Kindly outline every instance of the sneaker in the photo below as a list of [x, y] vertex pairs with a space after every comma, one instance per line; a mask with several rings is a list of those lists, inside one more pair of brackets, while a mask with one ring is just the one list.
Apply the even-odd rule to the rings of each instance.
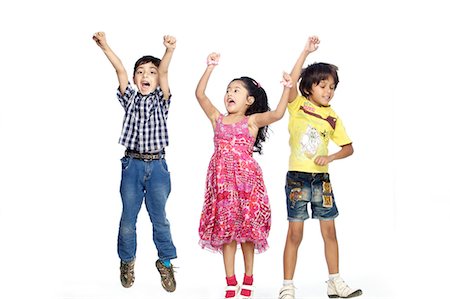
[[161, 284], [164, 289], [168, 292], [174, 292], [176, 288], [176, 283], [174, 275], [173, 265], [170, 265], [170, 267], [166, 267], [159, 258], [156, 262], [156, 267], [158, 270], [160, 274], [161, 278]]
[[359, 296], [363, 293], [360, 289], [355, 290], [350, 288], [341, 277], [335, 278], [337, 279], [327, 281], [328, 288], [327, 289], [327, 293], [329, 298], [350, 298], [354, 297]]
[[132, 286], [134, 282], [135, 278], [134, 273], [134, 267], [135, 261], [133, 258], [133, 260], [129, 262], [125, 262], [121, 261], [120, 264], [120, 277], [121, 283], [123, 287], [128, 288]]
[[278, 299], [295, 299], [295, 289], [294, 285], [287, 285], [282, 287], [279, 293], [279, 295]]

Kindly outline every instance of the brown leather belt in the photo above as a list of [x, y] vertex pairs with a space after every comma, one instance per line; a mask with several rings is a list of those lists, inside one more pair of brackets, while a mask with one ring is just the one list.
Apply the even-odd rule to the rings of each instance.
[[130, 150], [127, 149], [125, 152], [125, 156], [146, 161], [163, 159], [165, 154], [164, 151], [157, 153], [140, 153], [136, 151]]

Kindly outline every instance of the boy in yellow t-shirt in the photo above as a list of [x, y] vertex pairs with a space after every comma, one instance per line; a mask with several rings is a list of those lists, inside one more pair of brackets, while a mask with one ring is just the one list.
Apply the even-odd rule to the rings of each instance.
[[[284, 281], [278, 299], [295, 299], [295, 290], [293, 279], [296, 265], [298, 248], [302, 240], [303, 234], [304, 221], [309, 218], [307, 204], [311, 203], [312, 218], [319, 219], [321, 232], [325, 246], [325, 254], [329, 275], [327, 293], [330, 298], [347, 298], [359, 296], [363, 292], [359, 289], [351, 289], [342, 279], [339, 274], [338, 249], [334, 220], [339, 214], [336, 206], [328, 172], [328, 164], [335, 160], [346, 158], [353, 153], [352, 142], [346, 132], [341, 120], [329, 105], [339, 80], [336, 66], [325, 63], [315, 63], [302, 70], [306, 57], [317, 49], [320, 42], [316, 36], [311, 36], [308, 40], [291, 73], [292, 82], [296, 82], [301, 78], [298, 89], [291, 88], [288, 107], [290, 117], [288, 126], [290, 135], [289, 143], [291, 151], [285, 189], [287, 210], [289, 225], [284, 252]], [[328, 154], [328, 145], [330, 139], [342, 148], [334, 154]]]

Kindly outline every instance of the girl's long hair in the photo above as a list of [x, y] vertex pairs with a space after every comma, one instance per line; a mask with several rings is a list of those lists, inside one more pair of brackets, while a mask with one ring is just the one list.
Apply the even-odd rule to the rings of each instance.
[[[239, 81], [243, 82], [244, 87], [247, 89], [249, 96], [253, 96], [255, 100], [252, 105], [247, 108], [245, 115], [250, 115], [256, 113], [261, 113], [266, 112], [271, 110], [268, 104], [268, 100], [267, 95], [265, 91], [257, 81], [249, 77], [244, 76], [239, 78], [233, 79], [231, 82], [239, 80]], [[259, 128], [253, 148], [253, 151], [262, 154], [262, 142], [266, 141], [268, 134], [268, 125], [263, 127]]]

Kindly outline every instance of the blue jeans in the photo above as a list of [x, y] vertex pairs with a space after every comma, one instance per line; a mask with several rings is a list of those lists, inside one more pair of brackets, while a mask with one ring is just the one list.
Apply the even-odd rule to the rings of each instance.
[[171, 185], [170, 176], [165, 159], [146, 161], [125, 156], [121, 159], [122, 169], [122, 176], [120, 190], [123, 207], [120, 223], [118, 238], [118, 254], [121, 260], [125, 262], [133, 260], [136, 255], [136, 227], [137, 217], [144, 200], [153, 228], [153, 240], [158, 252], [159, 259], [164, 260], [177, 258], [176, 249], [172, 241], [169, 222], [166, 217], [165, 206], [171, 190]]
[[307, 209], [308, 203], [310, 203], [312, 212], [312, 218], [322, 220], [331, 220], [337, 217], [339, 213], [335, 201], [329, 175], [328, 173], [310, 173], [294, 171], [288, 171], [286, 178], [285, 192], [286, 194], [286, 202], [288, 217], [288, 221], [303, 221], [309, 218], [309, 214]]

